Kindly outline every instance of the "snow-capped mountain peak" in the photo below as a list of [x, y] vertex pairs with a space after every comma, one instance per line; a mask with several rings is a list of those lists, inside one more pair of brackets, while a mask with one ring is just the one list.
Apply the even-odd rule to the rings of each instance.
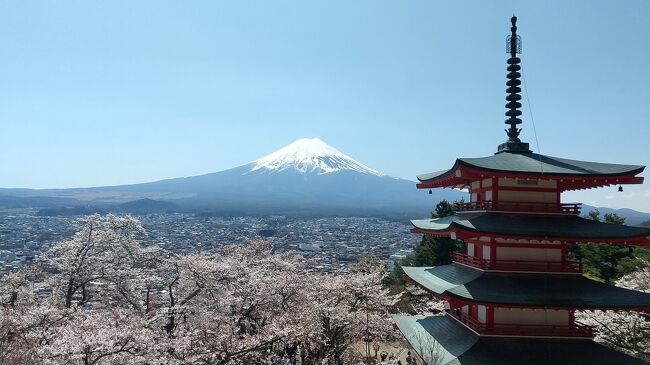
[[338, 150], [330, 146], [318, 138], [306, 139], [308, 138], [301, 138], [281, 149], [252, 162], [252, 166], [251, 171], [260, 170], [266, 170], [274, 172], [292, 169], [302, 173], [311, 173], [324, 174], [331, 173], [343, 170], [350, 170], [380, 176], [384, 175], [383, 174], [360, 163]]

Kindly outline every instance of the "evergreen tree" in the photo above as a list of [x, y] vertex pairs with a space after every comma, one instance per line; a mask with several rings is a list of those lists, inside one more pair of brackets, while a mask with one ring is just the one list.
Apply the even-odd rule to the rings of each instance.
[[433, 218], [438, 218], [452, 215], [455, 213], [454, 208], [454, 206], [448, 202], [449, 201], [442, 199], [436, 206], [434, 210], [431, 214], [432, 219]]
[[[403, 273], [402, 266], [438, 266], [452, 263], [452, 253], [460, 249], [462, 245], [457, 241], [447, 237], [438, 237], [427, 235], [423, 235], [421, 241], [409, 255], [402, 259], [400, 263], [396, 264], [393, 272], [386, 281], [388, 283], [394, 283], [401, 282]], [[431, 214], [431, 218], [439, 218], [452, 215], [455, 213], [453, 205], [446, 200], [442, 200], [436, 205], [434, 210]]]
[[[602, 280], [607, 283], [612, 283], [623, 276], [636, 270], [640, 263], [637, 257], [643, 258], [647, 258], [650, 254], [648, 250], [630, 245], [614, 244], [599, 244], [579, 243], [569, 247], [571, 255], [582, 262], [585, 274], [596, 279]], [[605, 223], [614, 224], [625, 224], [625, 218], [619, 216], [615, 213], [606, 213], [602, 219]], [[601, 221], [600, 211], [596, 209], [590, 212], [584, 217], [592, 220]]]

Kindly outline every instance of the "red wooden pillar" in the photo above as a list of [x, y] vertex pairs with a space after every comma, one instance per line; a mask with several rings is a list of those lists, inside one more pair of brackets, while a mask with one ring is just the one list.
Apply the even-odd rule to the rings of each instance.
[[492, 199], [493, 203], [492, 204], [492, 209], [497, 211], [498, 207], [498, 177], [492, 177]]
[[478, 320], [478, 305], [474, 304], [470, 304], [469, 309], [469, 313], [470, 317], [476, 320]]
[[494, 326], [494, 307], [490, 305], [488, 305], [486, 311], [486, 327], [488, 331], [489, 331], [493, 330]]
[[496, 243], [493, 238], [491, 238], [490, 247], [490, 268], [492, 268], [496, 267], [497, 257], [497, 248]]

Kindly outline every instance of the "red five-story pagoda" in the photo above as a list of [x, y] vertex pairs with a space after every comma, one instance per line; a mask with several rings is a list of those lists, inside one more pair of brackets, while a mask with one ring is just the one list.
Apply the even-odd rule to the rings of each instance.
[[397, 325], [415, 350], [429, 364], [491, 365], [496, 364], [645, 364], [643, 361], [609, 349], [592, 341], [593, 329], [575, 320], [575, 310], [650, 311], [650, 294], [619, 288], [585, 278], [580, 263], [567, 258], [567, 245], [578, 242], [588, 242], [594, 244], [615, 243], [629, 245], [650, 245], [650, 229], [603, 223], [580, 217], [580, 203], [562, 203], [561, 192], [623, 184], [641, 184], [644, 166], [578, 161], [533, 153], [519, 138], [521, 119], [520, 59], [521, 39], [517, 34], [516, 19], [513, 15], [511, 33], [508, 38], [507, 97], [507, 141], [499, 145], [495, 155], [478, 158], [458, 158], [451, 169], [418, 176], [418, 189], [463, 188], [469, 190], [470, 202], [456, 205], [456, 214], [449, 217], [412, 221], [414, 233], [445, 237], [465, 241], [466, 251], [454, 255], [452, 264], [434, 267], [403, 267], [407, 280], [449, 303], [445, 316], [394, 316]]

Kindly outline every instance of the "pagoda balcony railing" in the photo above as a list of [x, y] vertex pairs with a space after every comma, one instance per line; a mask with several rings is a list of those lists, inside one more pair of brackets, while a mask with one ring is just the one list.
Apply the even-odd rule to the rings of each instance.
[[481, 335], [506, 336], [520, 337], [529, 336], [552, 337], [577, 337], [592, 338], [594, 334], [592, 327], [577, 321], [571, 325], [522, 324], [510, 324], [500, 323], [489, 325], [463, 312], [460, 308], [447, 310], [448, 314], [452, 316], [465, 325]]
[[477, 202], [454, 203], [455, 210], [460, 212], [465, 211], [511, 211], [522, 212], [545, 213], [553, 213], [572, 214], [576, 215], [580, 214], [582, 203], [548, 203], [526, 202], [522, 202], [500, 201], [496, 202], [492, 201], [479, 201]]
[[534, 272], [550, 272], [573, 273], [581, 273], [583, 268], [581, 262], [566, 260], [562, 262], [540, 261], [518, 260], [495, 260], [483, 259], [465, 254], [465, 253], [456, 252], [451, 256], [455, 262], [485, 270], [511, 271]]

